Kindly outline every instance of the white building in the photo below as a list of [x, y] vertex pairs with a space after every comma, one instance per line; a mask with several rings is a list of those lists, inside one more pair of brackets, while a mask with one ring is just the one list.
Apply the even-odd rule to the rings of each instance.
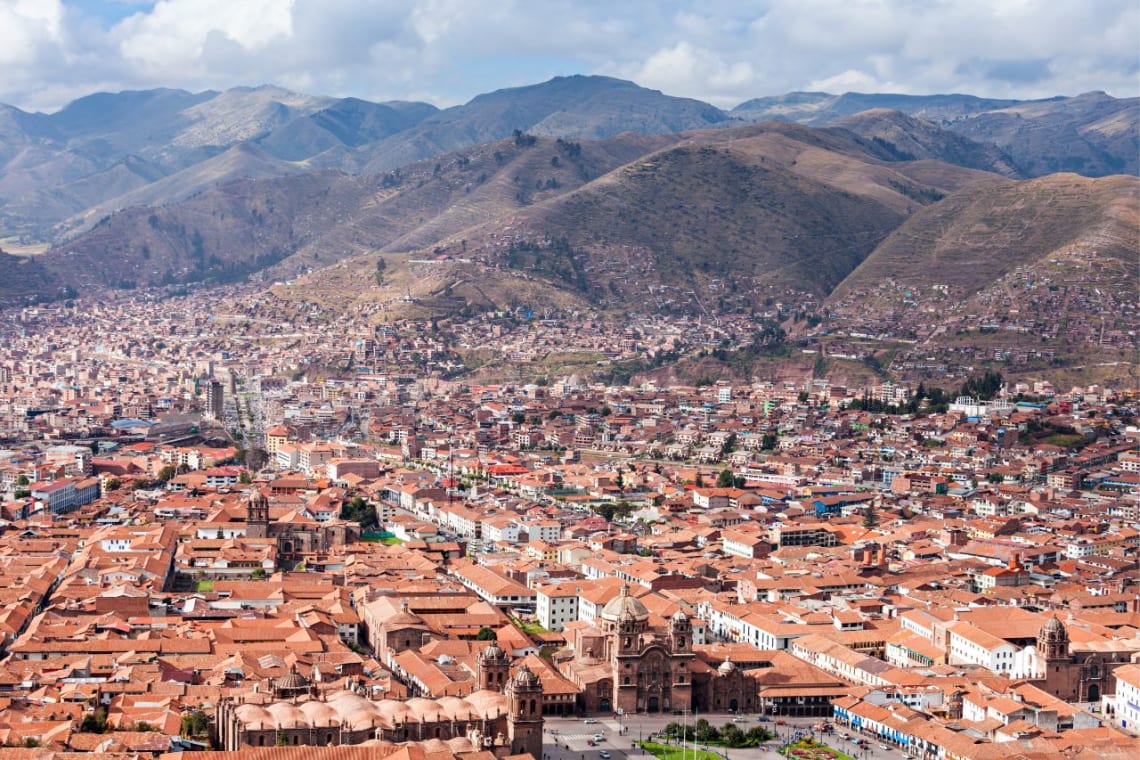
[[1140, 725], [1140, 664], [1133, 663], [1117, 667], [1114, 672], [1116, 679], [1115, 714], [1122, 727], [1135, 732]]
[[555, 631], [562, 631], [565, 624], [579, 619], [579, 592], [582, 585], [578, 582], [549, 585], [538, 589], [536, 593], [536, 615], [541, 625], [548, 630]]

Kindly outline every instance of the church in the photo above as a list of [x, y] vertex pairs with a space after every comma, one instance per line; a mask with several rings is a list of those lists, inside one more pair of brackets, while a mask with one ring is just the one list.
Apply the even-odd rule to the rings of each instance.
[[604, 605], [598, 624], [576, 628], [572, 646], [556, 655], [555, 661], [563, 675], [580, 689], [579, 709], [585, 712], [672, 713], [687, 710], [756, 712], [759, 708], [759, 684], [728, 660], [714, 668], [694, 652], [690, 619], [679, 609], [662, 628], [655, 629], [649, 625], [650, 614], [644, 604], [630, 594], [628, 586], [623, 586], [619, 595]]
[[295, 562], [310, 554], [327, 552], [330, 548], [359, 540], [359, 526], [339, 519], [330, 519], [322, 521], [306, 518], [304, 510], [290, 511], [285, 519], [270, 520], [270, 500], [263, 490], [255, 489], [249, 492], [246, 508], [246, 522], [245, 535], [250, 538], [271, 538], [277, 540], [277, 556], [280, 561]]
[[323, 691], [295, 669], [267, 684], [258, 684], [240, 695], [224, 697], [217, 707], [213, 741], [222, 750], [235, 751], [245, 747], [373, 745], [413, 742], [441, 742], [454, 754], [489, 751], [500, 757], [528, 754], [541, 759], [543, 730], [542, 689], [539, 677], [525, 666], [510, 674], [510, 659], [494, 644], [481, 652], [478, 667], [479, 689], [462, 698], [450, 696], [437, 699], [369, 700], [352, 678], [347, 679], [344, 689]]
[[1092, 640], [1081, 643], [1071, 642], [1068, 629], [1054, 614], [1039, 630], [1035, 650], [1030, 652], [1029, 670], [1038, 674], [1031, 682], [1043, 690], [1070, 703], [1099, 702], [1102, 696], [1115, 693], [1115, 668], [1140, 658], [1140, 642], [1136, 639]]

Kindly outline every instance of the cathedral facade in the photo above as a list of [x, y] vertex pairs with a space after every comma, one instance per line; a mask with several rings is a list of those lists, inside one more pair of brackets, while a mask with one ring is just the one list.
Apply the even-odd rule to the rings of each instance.
[[676, 713], [686, 710], [755, 710], [759, 703], [757, 682], [728, 663], [712, 669], [694, 654], [690, 619], [681, 611], [676, 612], [663, 628], [650, 627], [648, 609], [623, 586], [619, 595], [605, 604], [598, 624], [575, 629], [571, 651], [563, 651], [558, 659], [559, 670], [580, 689], [579, 709], [588, 713]]
[[1030, 668], [1039, 675], [1032, 683], [1045, 691], [1068, 702], [1099, 702], [1104, 695], [1115, 693], [1115, 668], [1140, 658], [1140, 651], [1133, 641], [1125, 640], [1084, 645], [1072, 643], [1064, 624], [1054, 615], [1039, 630]]

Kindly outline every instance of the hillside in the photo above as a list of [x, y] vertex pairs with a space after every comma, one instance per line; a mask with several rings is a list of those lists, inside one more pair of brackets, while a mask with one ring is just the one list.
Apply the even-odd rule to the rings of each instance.
[[[158, 206], [137, 206], [106, 216], [88, 232], [41, 257], [42, 265], [67, 282], [83, 287], [163, 284], [206, 280], [227, 281], [269, 268], [278, 276], [288, 276], [308, 268], [325, 266], [340, 259], [377, 250], [405, 251], [426, 248], [473, 225], [511, 213], [538, 201], [566, 192], [675, 138], [666, 136], [653, 138], [630, 134], [604, 141], [577, 144], [534, 138], [487, 143], [471, 151], [413, 165], [385, 174], [359, 177], [334, 172], [300, 173], [293, 176], [237, 180], [205, 189], [184, 201]], [[265, 159], [262, 151], [245, 143], [225, 153], [250, 162]]]
[[1140, 220], [1135, 177], [1084, 178], [1074, 175], [1056, 175], [1023, 182], [996, 180], [971, 185], [914, 214], [875, 249], [833, 293], [838, 298], [855, 289], [870, 288], [887, 279], [917, 288], [941, 283], [967, 293], [981, 289], [1019, 266], [1035, 263], [1055, 253], [1075, 248], [1094, 250], [1099, 258], [1134, 262], [1137, 252], [1137, 224]]
[[[431, 223], [387, 246], [387, 250], [411, 250], [414, 259], [435, 259], [434, 272], [447, 271], [432, 287], [408, 287], [413, 297], [428, 293], [441, 282], [483, 282], [489, 271], [512, 270], [528, 277], [533, 284], [586, 297], [596, 308], [681, 313], [755, 309], [755, 295], [789, 287], [825, 295], [913, 210], [978, 177], [978, 172], [933, 162], [883, 162], [870, 153], [866, 142], [849, 134], [776, 123], [738, 128], [687, 133], [569, 192], [534, 192], [529, 184], [511, 182], [525, 190], [525, 203], [446, 235]], [[370, 283], [374, 257], [338, 265], [336, 274], [321, 270], [307, 275], [292, 294], [329, 303], [344, 297], [342, 269], [349, 269], [348, 281]], [[368, 285], [365, 298], [394, 301], [402, 292], [376, 292]], [[469, 204], [463, 204], [464, 222], [480, 219]], [[486, 290], [477, 301], [504, 302]], [[395, 289], [403, 263], [390, 271]], [[504, 173], [487, 185], [512, 176]], [[437, 218], [450, 219], [453, 210]]]

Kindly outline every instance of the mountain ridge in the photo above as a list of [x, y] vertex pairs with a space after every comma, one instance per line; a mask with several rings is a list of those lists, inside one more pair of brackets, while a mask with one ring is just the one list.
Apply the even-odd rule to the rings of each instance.
[[[1119, 100], [1097, 92], [1033, 101], [985, 99], [972, 96], [798, 93], [747, 101], [727, 112], [695, 99], [674, 97], [617, 78], [577, 75], [476, 95], [467, 103], [440, 111], [430, 104], [305, 95], [270, 85], [195, 93], [168, 88], [91, 94], [52, 114], [25, 112], [10, 106], [0, 107], [0, 239], [16, 236], [32, 241], [59, 242], [88, 228], [92, 222], [136, 202], [163, 204], [244, 175], [241, 162], [209, 162], [244, 141], [259, 145], [265, 153], [254, 174], [289, 174], [301, 170], [337, 170], [359, 175], [386, 172], [410, 163], [509, 136], [515, 129], [539, 136], [591, 139], [632, 131], [660, 134], [707, 127], [721, 128], [770, 118], [814, 124], [830, 123], [873, 108], [890, 107], [922, 118], [972, 141], [995, 145], [1025, 177], [1064, 169], [1092, 176], [1118, 172], [1139, 173], [1136, 99]], [[154, 167], [138, 178], [155, 182], [193, 168], [185, 177], [194, 185], [174, 180], [144, 193], [132, 182], [100, 182], [97, 178], [130, 155]], [[71, 192], [68, 185], [79, 180], [88, 184], [84, 192]]]

